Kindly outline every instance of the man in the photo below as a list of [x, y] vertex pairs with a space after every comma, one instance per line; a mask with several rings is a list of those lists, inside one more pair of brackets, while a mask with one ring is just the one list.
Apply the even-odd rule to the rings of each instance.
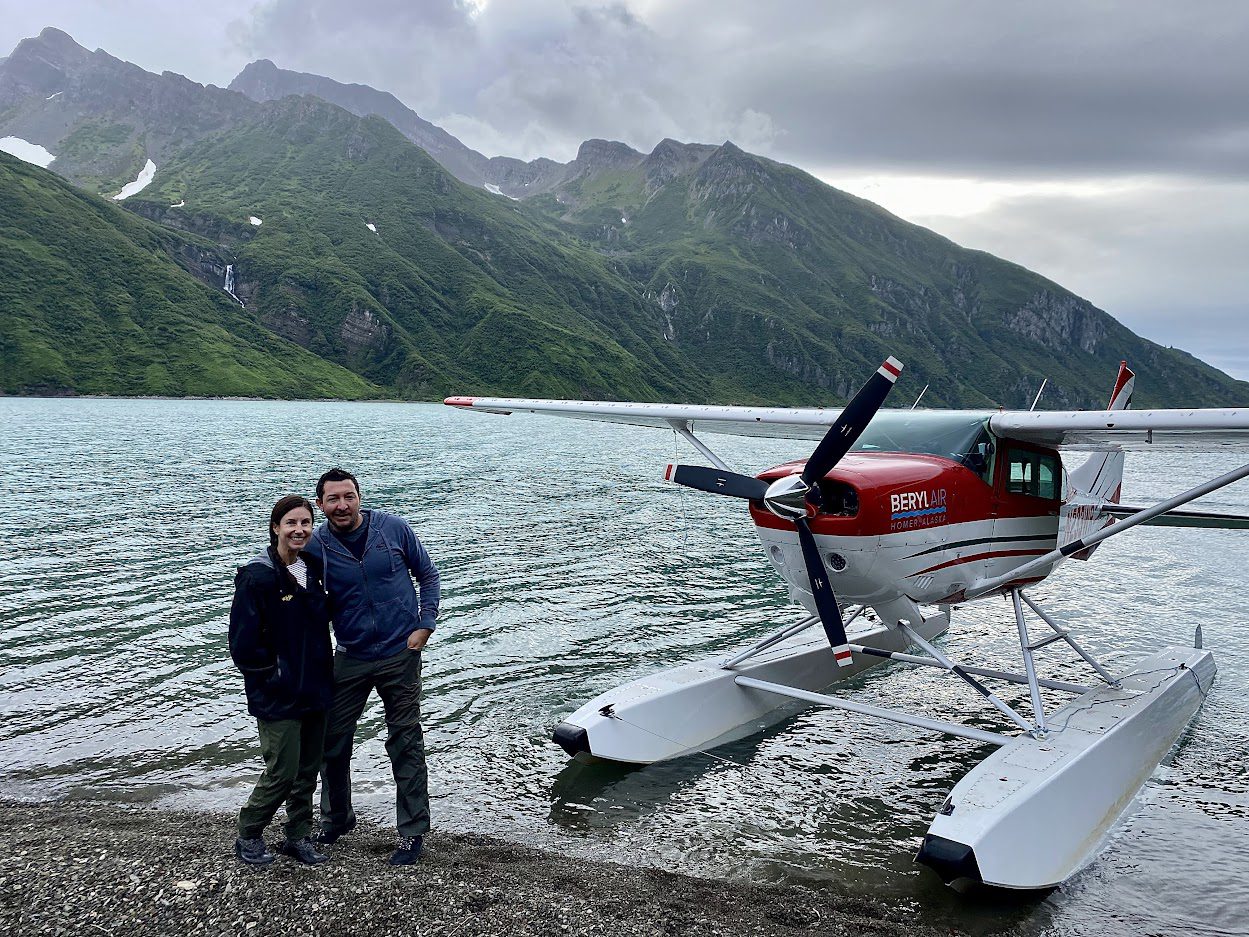
[[377, 510], [361, 510], [359, 483], [351, 473], [335, 467], [321, 476], [316, 487], [316, 503], [328, 519], [313, 534], [307, 551], [322, 560], [337, 646], [334, 658], [334, 696], [327, 722], [322, 780], [320, 844], [332, 844], [355, 825], [350, 786], [350, 762], [356, 726], [373, 688], [383, 701], [388, 733], [386, 747], [395, 781], [398, 845], [389, 861], [393, 866], [418, 862], [429, 823], [427, 776], [420, 716], [421, 652], [434, 630], [440, 599], [439, 571], [405, 520]]

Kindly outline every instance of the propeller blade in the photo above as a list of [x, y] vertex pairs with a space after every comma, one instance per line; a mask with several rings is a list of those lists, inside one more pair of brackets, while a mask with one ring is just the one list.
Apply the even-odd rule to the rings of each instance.
[[892, 389], [903, 367], [902, 363], [890, 356], [868, 380], [846, 406], [809, 458], [801, 476], [804, 482], [812, 486], [837, 464], [854, 443], [880, 407]]
[[849, 647], [843, 621], [836, 597], [830, 585], [828, 575], [806, 517], [799, 517], [795, 521], [804, 560], [818, 613], [837, 664], [842, 667], [850, 665], [853, 661], [852, 651]]
[[705, 466], [678, 465], [669, 464], [665, 472], [665, 480], [678, 484], [708, 492], [746, 499], [762, 499], [768, 488], [768, 483], [754, 477]]

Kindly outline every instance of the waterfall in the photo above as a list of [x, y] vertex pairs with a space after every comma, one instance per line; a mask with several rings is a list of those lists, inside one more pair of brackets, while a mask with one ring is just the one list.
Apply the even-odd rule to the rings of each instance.
[[233, 264], [226, 265], [225, 272], [224, 289], [241, 307], [246, 305], [235, 293], [235, 278]]

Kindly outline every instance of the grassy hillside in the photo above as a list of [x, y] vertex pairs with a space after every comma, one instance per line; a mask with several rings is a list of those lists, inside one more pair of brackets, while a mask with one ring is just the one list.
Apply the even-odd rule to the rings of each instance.
[[[1182, 406], [1249, 402], [1249, 387], [1182, 352], [1161, 347], [1135, 335], [1102, 311], [1043, 277], [982, 252], [967, 250], [923, 228], [904, 222], [873, 204], [834, 189], [799, 170], [747, 154], [728, 143], [718, 148], [685, 146], [667, 140], [638, 167], [585, 176], [534, 202], [577, 236], [613, 254], [666, 307], [672, 340], [764, 396], [779, 371], [843, 397], [889, 352], [907, 362], [910, 393], [929, 385], [926, 405], [1027, 407], [1044, 378], [1050, 382], [1043, 402], [1051, 408], [1104, 406], [1120, 359], [1128, 359], [1139, 375], [1137, 405]], [[729, 391], [716, 382], [714, 397]]]
[[702, 396], [708, 391], [698, 375], [685, 373], [681, 357], [662, 340], [663, 314], [614, 270], [611, 262], [511, 200], [462, 185], [380, 118], [362, 119], [312, 98], [290, 98], [269, 106], [262, 118], [189, 147], [161, 171], [152, 187], [127, 202], [128, 207], [153, 219], [236, 245], [239, 293], [261, 322], [319, 354], [409, 396], [435, 397], [453, 392], [589, 396]]
[[377, 386], [261, 328], [225, 295], [198, 282], [173, 261], [173, 254], [203, 249], [192, 240], [160, 229], [103, 200], [77, 190], [53, 174], [0, 153], [0, 391], [7, 393], [85, 393], [135, 395], [233, 395], [299, 397], [369, 397], [381, 393]]

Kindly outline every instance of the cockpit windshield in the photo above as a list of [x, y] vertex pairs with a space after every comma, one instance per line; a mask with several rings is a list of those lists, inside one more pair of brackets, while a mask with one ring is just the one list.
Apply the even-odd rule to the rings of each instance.
[[991, 413], [983, 411], [914, 411], [882, 410], [876, 414], [850, 451], [855, 452], [896, 452], [929, 454], [964, 462], [986, 431], [986, 425]]

